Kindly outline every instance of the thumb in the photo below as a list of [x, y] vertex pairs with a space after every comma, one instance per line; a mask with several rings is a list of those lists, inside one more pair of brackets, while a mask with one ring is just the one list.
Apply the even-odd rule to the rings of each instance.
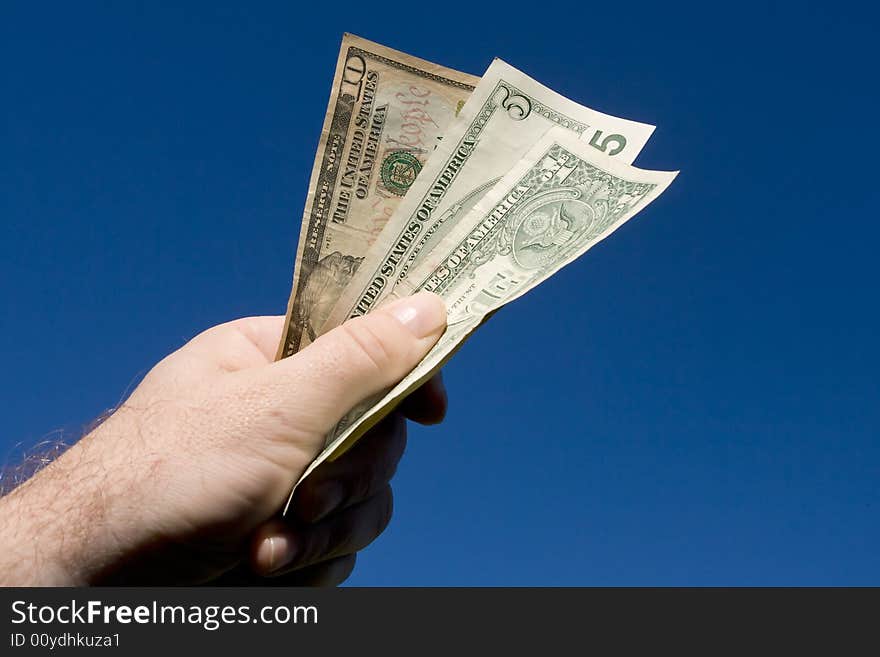
[[345, 414], [361, 401], [393, 386], [412, 370], [438, 340], [446, 326], [446, 307], [439, 296], [427, 292], [422, 292], [384, 305], [367, 315], [352, 319], [323, 335], [296, 355], [274, 363], [261, 370], [263, 403], [268, 403], [272, 415], [282, 420], [282, 425], [294, 431], [294, 438], [320, 441]]

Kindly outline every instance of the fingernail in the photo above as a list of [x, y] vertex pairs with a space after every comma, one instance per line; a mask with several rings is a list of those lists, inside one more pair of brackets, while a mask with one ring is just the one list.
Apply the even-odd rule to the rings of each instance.
[[261, 570], [266, 573], [270, 573], [278, 570], [290, 564], [294, 559], [296, 552], [294, 542], [288, 537], [281, 535], [265, 538], [257, 550], [257, 561]]
[[446, 325], [446, 312], [445, 305], [438, 295], [423, 291], [411, 296], [405, 297], [387, 305], [384, 309], [391, 313], [397, 319], [414, 335], [419, 339], [427, 337], [441, 330]]

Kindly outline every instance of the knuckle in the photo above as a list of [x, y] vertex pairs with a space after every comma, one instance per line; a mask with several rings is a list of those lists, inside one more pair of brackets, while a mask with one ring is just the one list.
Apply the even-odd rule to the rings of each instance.
[[393, 435], [393, 440], [388, 443], [381, 452], [374, 454], [372, 462], [367, 466], [358, 470], [351, 478], [348, 484], [348, 495], [345, 506], [348, 506], [365, 501], [377, 495], [385, 494], [385, 489], [396, 473], [399, 461], [404, 450], [406, 439], [405, 431]]
[[403, 453], [405, 446], [405, 433], [402, 439], [398, 438], [388, 445], [387, 449], [382, 453], [376, 455], [375, 465], [370, 468], [368, 475], [370, 486], [370, 493], [376, 493], [379, 488], [389, 483], [396, 473], [398, 465]]
[[332, 556], [338, 537], [337, 533], [332, 525], [323, 527], [319, 526], [314, 527], [312, 531], [307, 532], [307, 538], [304, 540], [299, 560], [302, 567], [323, 561]]
[[369, 498], [373, 494], [377, 484], [377, 478], [375, 470], [371, 469], [360, 473], [354, 477], [349, 486], [349, 493], [346, 502], [346, 506], [359, 503]]
[[378, 374], [384, 373], [393, 368], [398, 358], [394, 336], [379, 328], [379, 322], [374, 318], [363, 317], [342, 324], [342, 330], [347, 337], [352, 349], [360, 355], [360, 360], [364, 361]]
[[324, 553], [326, 557], [334, 557], [360, 549], [358, 538], [358, 531], [361, 520], [357, 513], [349, 511], [341, 514], [331, 522], [331, 529], [328, 533], [328, 539], [325, 544], [326, 552]]
[[303, 568], [361, 550], [374, 541], [389, 526], [393, 513], [393, 496], [390, 485], [386, 485], [383, 491], [360, 506], [350, 508], [346, 512], [335, 515], [312, 526], [302, 535], [296, 563], [296, 568]]
[[307, 585], [332, 586], [337, 586], [343, 583], [351, 574], [354, 569], [356, 562], [356, 554], [352, 553], [330, 559], [323, 563], [313, 567], [317, 572]]
[[377, 523], [374, 537], [378, 537], [387, 527], [390, 523], [393, 513], [393, 493], [389, 484], [385, 489], [381, 497], [380, 505], [380, 510], [377, 516]]
[[392, 443], [390, 447], [387, 459], [389, 470], [387, 480], [390, 480], [396, 472], [399, 463], [406, 449], [408, 441], [407, 426], [405, 418], [398, 413], [394, 413], [394, 430]]
[[350, 577], [355, 567], [357, 556], [355, 552], [340, 559], [332, 582], [337, 585], [341, 584]]

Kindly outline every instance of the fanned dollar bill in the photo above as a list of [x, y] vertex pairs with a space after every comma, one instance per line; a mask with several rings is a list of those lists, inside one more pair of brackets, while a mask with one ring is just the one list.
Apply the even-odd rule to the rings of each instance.
[[633, 161], [653, 131], [652, 126], [604, 114], [578, 104], [549, 89], [503, 61], [496, 59], [488, 69], [463, 110], [449, 128], [437, 150], [373, 245], [370, 253], [346, 288], [320, 332], [331, 329], [349, 318], [368, 313], [432, 250], [530, 147], [551, 127], [560, 127], [585, 141], [594, 150], [628, 163]]
[[479, 78], [425, 61], [346, 33], [342, 41], [328, 107], [314, 164], [304, 211], [284, 332], [276, 358], [292, 355], [314, 340], [341, 292], [435, 148], [444, 131], [470, 95]]
[[327, 446], [299, 481], [334, 453], [342, 451], [433, 374], [492, 312], [521, 296], [590, 249], [659, 196], [678, 173], [641, 170], [606, 155], [564, 128], [556, 127], [549, 130], [456, 226], [423, 258], [420, 266], [398, 284], [387, 300], [422, 290], [438, 293], [447, 303], [448, 327], [436, 345], [411, 373], [384, 395], [358, 407], [331, 437]]

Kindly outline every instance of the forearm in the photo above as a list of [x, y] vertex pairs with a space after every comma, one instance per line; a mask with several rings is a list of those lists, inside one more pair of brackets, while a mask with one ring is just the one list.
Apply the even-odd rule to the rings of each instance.
[[48, 585], [83, 585], [91, 583], [114, 562], [133, 538], [132, 521], [125, 506], [131, 502], [124, 490], [125, 469], [113, 461], [114, 450], [101, 449], [101, 443], [119, 438], [110, 434], [121, 430], [122, 421], [113, 421], [101, 426], [0, 501], [0, 584], [33, 586]]

